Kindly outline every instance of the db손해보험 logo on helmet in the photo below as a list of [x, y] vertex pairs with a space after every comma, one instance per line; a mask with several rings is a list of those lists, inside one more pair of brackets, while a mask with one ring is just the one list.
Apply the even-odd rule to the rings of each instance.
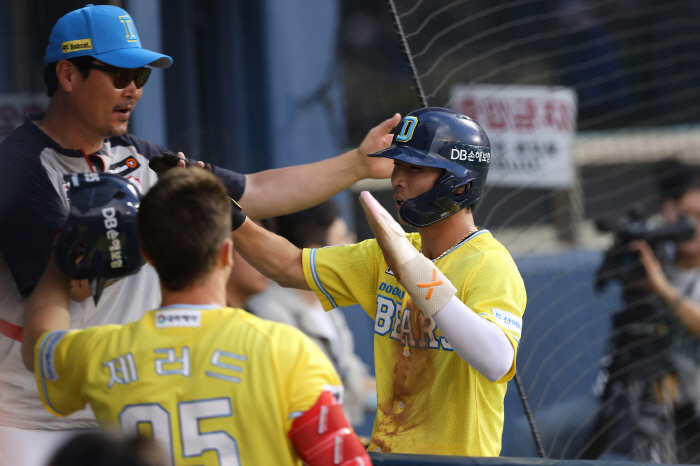
[[89, 281], [94, 301], [97, 303], [108, 280], [121, 278], [137, 271], [142, 264], [137, 229], [137, 215], [140, 198], [139, 193], [134, 185], [126, 179], [114, 174], [89, 172], [81, 174], [68, 174], [63, 177], [69, 183], [68, 194], [70, 201], [70, 211], [65, 224], [56, 238], [54, 253], [57, 265], [62, 272], [72, 279]]

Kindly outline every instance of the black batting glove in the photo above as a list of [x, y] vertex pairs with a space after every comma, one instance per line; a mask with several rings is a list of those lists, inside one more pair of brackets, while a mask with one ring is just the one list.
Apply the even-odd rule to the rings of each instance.
[[[161, 155], [152, 156], [149, 162], [149, 167], [159, 175], [161, 175], [172, 168], [177, 167], [178, 161], [183, 160], [187, 169], [188, 168], [196, 166], [186, 159], [181, 158], [170, 152], [166, 152]], [[211, 172], [211, 166], [208, 162], [203, 168]]]

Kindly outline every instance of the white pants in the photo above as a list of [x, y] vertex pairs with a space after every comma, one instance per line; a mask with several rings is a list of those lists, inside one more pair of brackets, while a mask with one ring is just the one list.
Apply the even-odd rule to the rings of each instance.
[[0, 466], [46, 466], [54, 453], [66, 442], [75, 435], [89, 431], [89, 429], [65, 430], [30, 430], [0, 425]]

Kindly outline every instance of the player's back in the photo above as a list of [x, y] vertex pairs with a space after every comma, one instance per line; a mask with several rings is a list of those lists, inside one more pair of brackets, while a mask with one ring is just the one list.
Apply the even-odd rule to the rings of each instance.
[[[287, 435], [295, 414], [305, 411], [315, 403], [324, 386], [340, 386], [338, 376], [321, 351], [299, 331], [286, 325], [262, 320], [239, 309], [227, 308], [203, 311], [195, 308], [167, 308], [147, 313], [141, 321], [127, 325], [87, 329], [71, 338], [71, 332], [62, 339], [74, 339], [67, 345], [81, 348], [81, 354], [90, 354], [84, 363], [76, 362], [87, 371], [83, 392], [102, 425], [117, 424], [125, 431], [150, 431], [170, 449], [175, 464], [222, 464], [298, 464], [298, 458]], [[49, 387], [47, 401], [64, 398]], [[65, 351], [62, 340], [57, 352]]]

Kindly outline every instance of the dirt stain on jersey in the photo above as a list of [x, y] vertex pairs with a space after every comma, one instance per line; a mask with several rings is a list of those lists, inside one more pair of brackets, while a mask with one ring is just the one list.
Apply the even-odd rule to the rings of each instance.
[[[401, 433], [414, 428], [425, 429], [431, 422], [430, 396], [436, 376], [435, 357], [439, 351], [425, 348], [412, 348], [400, 341], [392, 340], [392, 349], [391, 356], [396, 363], [394, 371], [392, 395], [390, 399], [379, 400], [377, 426], [372, 439], [373, 444], [381, 448], [383, 452], [392, 452], [392, 438]], [[421, 329], [432, 324], [409, 298], [406, 307], [412, 309], [412, 329], [415, 337], [419, 340]]]

